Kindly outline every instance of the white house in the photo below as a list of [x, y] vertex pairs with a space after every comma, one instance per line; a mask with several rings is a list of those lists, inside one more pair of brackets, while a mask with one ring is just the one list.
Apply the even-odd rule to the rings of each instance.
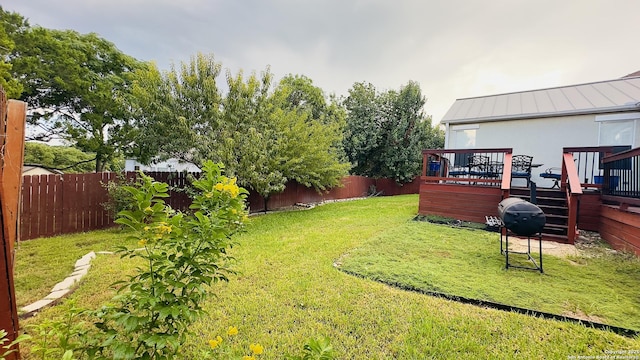
[[125, 159], [125, 171], [136, 171], [140, 170], [145, 171], [168, 172], [200, 172], [201, 170], [195, 165], [191, 163], [182, 161], [178, 159], [173, 158], [163, 161], [153, 162], [149, 165], [145, 165], [138, 162], [134, 159]]
[[543, 164], [532, 172], [532, 181], [545, 181], [538, 176], [548, 168], [561, 166], [563, 147], [583, 147], [613, 145], [625, 145], [634, 148], [640, 146], [640, 71], [619, 79], [575, 85], [503, 94], [460, 99], [456, 100], [441, 122], [446, 128], [445, 149], [513, 148], [513, 154], [524, 154], [534, 156], [533, 163]]

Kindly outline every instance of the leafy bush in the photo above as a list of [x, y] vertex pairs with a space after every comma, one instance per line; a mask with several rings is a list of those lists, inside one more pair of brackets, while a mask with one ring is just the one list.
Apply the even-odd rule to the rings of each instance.
[[193, 322], [204, 314], [201, 305], [207, 296], [211, 284], [218, 281], [228, 281], [228, 275], [234, 273], [229, 266], [230, 259], [226, 250], [233, 245], [231, 236], [242, 229], [243, 222], [246, 217], [245, 200], [247, 191], [237, 186], [235, 180], [222, 175], [222, 166], [209, 161], [203, 165], [204, 175], [192, 184], [198, 193], [194, 198], [191, 207], [194, 213], [187, 215], [176, 212], [164, 203], [163, 198], [168, 197], [168, 186], [140, 173], [140, 187], [123, 186], [123, 190], [129, 192], [133, 199], [133, 208], [121, 211], [116, 222], [134, 231], [129, 236], [137, 241], [141, 249], [120, 248], [119, 252], [125, 257], [142, 259], [147, 266], [141, 268], [126, 281], [118, 282], [121, 294], [114, 298], [114, 304], [104, 307], [96, 313], [100, 320], [96, 325], [106, 337], [91, 350], [90, 357], [105, 356], [121, 359], [169, 359], [175, 357], [188, 334], [188, 328]]
[[17, 351], [14, 347], [21, 342], [30, 338], [28, 335], [21, 335], [17, 337], [14, 341], [10, 341], [7, 337], [8, 333], [4, 329], [0, 329], [0, 360], [4, 360], [7, 356]]
[[107, 191], [108, 196], [108, 200], [101, 204], [104, 209], [115, 218], [121, 211], [128, 210], [132, 210], [134, 205], [133, 195], [124, 188], [127, 187], [136, 186], [136, 178], [131, 178], [127, 179], [124, 174], [119, 173], [115, 180], [102, 183], [102, 187]]

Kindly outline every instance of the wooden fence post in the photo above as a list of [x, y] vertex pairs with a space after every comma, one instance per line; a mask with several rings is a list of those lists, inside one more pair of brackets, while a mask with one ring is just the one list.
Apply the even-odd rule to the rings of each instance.
[[[18, 335], [19, 327], [13, 277], [14, 255], [14, 244], [18, 239], [19, 229], [20, 197], [22, 174], [22, 167], [24, 151], [24, 136], [26, 117], [26, 103], [18, 101], [10, 100], [5, 108], [4, 92], [2, 90], [0, 113], [0, 151], [0, 328], [7, 332], [9, 341], [15, 340]], [[15, 352], [7, 356], [7, 360], [15, 360], [20, 358], [19, 352]]]

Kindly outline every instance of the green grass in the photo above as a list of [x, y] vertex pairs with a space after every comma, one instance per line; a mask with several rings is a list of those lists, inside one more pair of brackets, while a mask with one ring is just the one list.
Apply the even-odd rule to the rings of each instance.
[[[417, 221], [413, 221], [394, 228], [377, 237], [370, 240], [344, 257], [341, 269], [387, 283], [397, 284], [402, 287], [459, 296], [585, 319], [610, 325], [640, 330], [640, 279], [640, 260], [625, 254], [562, 258], [543, 255], [544, 275], [538, 272], [515, 269], [504, 270], [505, 261], [499, 250], [499, 234], [478, 230], [458, 229]], [[524, 260], [523, 256], [513, 254], [511, 261]], [[532, 266], [528, 261], [521, 261], [521, 265]]]
[[[185, 359], [200, 358], [200, 351], [206, 348], [208, 339], [224, 333], [230, 325], [237, 326], [240, 332], [234, 342], [239, 349], [245, 349], [251, 342], [260, 342], [266, 349], [260, 359], [281, 359], [283, 354], [298, 353], [307, 338], [324, 335], [329, 337], [341, 359], [414, 359], [437, 358], [450, 359], [521, 358], [565, 358], [569, 355], [603, 355], [606, 350], [639, 349], [640, 341], [578, 325], [467, 305], [406, 291], [377, 282], [345, 274], [334, 267], [336, 260], [344, 261], [361, 249], [397, 230], [404, 229], [417, 212], [418, 196], [396, 196], [329, 204], [306, 211], [277, 213], [253, 217], [245, 233], [238, 238], [239, 245], [231, 251], [238, 260], [237, 269], [239, 273], [227, 284], [218, 284], [211, 289], [214, 295], [206, 306], [210, 315], [192, 326], [194, 335], [184, 349]], [[80, 305], [94, 307], [107, 300], [113, 291], [108, 285], [132, 267], [115, 256], [99, 256], [84, 282], [72, 296]], [[60, 315], [61, 306], [43, 311], [37, 316], [22, 323], [26, 326]], [[24, 243], [17, 256], [26, 249], [28, 243]], [[399, 252], [414, 252], [410, 247]], [[45, 256], [37, 261], [48, 262]], [[113, 233], [114, 238], [123, 237]]]
[[17, 292], [17, 297], [16, 301], [19, 307], [25, 306], [43, 298], [48, 294], [55, 284], [67, 277], [74, 269], [75, 262], [84, 255], [92, 251], [113, 251], [116, 245], [132, 245], [123, 240], [125, 237], [122, 232], [116, 229], [97, 231], [54, 237], [50, 238], [24, 241], [19, 244], [16, 255], [15, 274], [15, 285]]

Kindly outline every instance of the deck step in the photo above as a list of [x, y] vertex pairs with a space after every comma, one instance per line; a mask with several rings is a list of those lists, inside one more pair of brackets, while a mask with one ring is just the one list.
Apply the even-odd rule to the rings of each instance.
[[[543, 239], [562, 243], [568, 243], [567, 233], [568, 231], [568, 208], [566, 202], [566, 196], [563, 191], [538, 188], [536, 192], [536, 199], [537, 205], [545, 214], [547, 221], [542, 231], [542, 235]], [[530, 201], [531, 195], [529, 188], [512, 188], [510, 192], [510, 196], [520, 198], [526, 201]]]

